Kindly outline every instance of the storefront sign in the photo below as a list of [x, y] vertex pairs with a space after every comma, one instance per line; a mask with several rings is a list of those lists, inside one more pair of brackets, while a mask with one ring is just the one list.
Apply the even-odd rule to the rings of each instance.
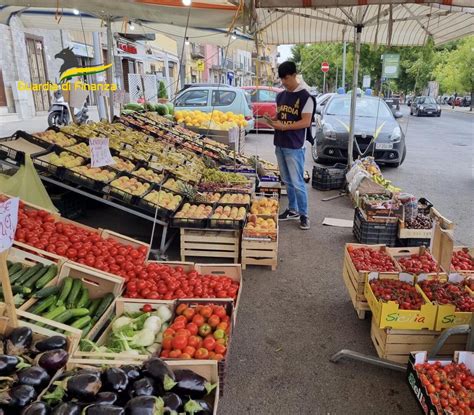
[[0, 253], [8, 249], [13, 245], [14, 237], [18, 220], [19, 198], [12, 198], [0, 204]]
[[385, 78], [398, 78], [399, 74], [400, 58], [400, 54], [382, 54], [383, 58], [382, 77]]
[[137, 48], [134, 46], [130, 44], [122, 42], [118, 42], [117, 47], [123, 51], [130, 54], [137, 54]]
[[103, 138], [91, 138], [89, 141], [89, 145], [91, 156], [91, 167], [101, 167], [113, 164], [115, 163], [110, 152], [109, 145], [109, 140], [108, 136]]

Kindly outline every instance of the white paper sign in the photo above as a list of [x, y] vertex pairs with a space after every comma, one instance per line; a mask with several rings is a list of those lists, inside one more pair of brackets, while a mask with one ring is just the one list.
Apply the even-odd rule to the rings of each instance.
[[0, 204], [0, 253], [10, 248], [13, 244], [16, 229], [18, 220], [19, 198], [12, 198]]
[[110, 165], [115, 163], [110, 152], [109, 145], [109, 140], [108, 136], [103, 138], [90, 138], [89, 143], [90, 150], [91, 156], [91, 167], [100, 167]]

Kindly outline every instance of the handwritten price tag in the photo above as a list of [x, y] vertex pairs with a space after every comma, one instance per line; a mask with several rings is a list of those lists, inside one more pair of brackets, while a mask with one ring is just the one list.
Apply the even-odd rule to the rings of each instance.
[[109, 141], [108, 136], [104, 138], [91, 138], [89, 141], [89, 145], [91, 156], [91, 167], [100, 167], [110, 165], [115, 163], [110, 152], [109, 145]]
[[19, 198], [12, 198], [0, 204], [0, 253], [10, 248], [13, 244], [14, 237], [17, 225], [18, 219]]

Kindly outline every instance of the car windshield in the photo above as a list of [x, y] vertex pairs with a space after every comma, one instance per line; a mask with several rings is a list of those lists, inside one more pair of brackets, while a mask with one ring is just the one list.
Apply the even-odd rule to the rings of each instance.
[[435, 98], [429, 97], [423, 97], [419, 99], [419, 104], [434, 104], [436, 103], [434, 99]]
[[[368, 99], [360, 98], [356, 100], [356, 116], [370, 118], [383, 118], [392, 117], [392, 114], [382, 100], [378, 99]], [[329, 101], [325, 114], [330, 115], [350, 116], [351, 98], [336, 98]]]

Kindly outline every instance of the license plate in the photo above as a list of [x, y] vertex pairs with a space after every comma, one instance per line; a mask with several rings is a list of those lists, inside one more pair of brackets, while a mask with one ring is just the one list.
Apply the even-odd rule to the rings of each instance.
[[376, 149], [383, 150], [389, 150], [393, 149], [393, 144], [391, 143], [376, 143]]
[[427, 114], [432, 114], [434, 112], [430, 111], [427, 111]]

